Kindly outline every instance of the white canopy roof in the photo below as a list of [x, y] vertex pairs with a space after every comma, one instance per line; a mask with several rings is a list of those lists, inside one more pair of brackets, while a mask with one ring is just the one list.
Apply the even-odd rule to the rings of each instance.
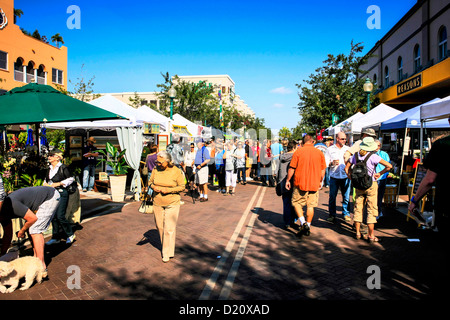
[[186, 126], [188, 130], [192, 136], [199, 136], [199, 125], [198, 125], [187, 119], [179, 114], [175, 114], [173, 117], [174, 120], [176, 124], [182, 125]]
[[83, 129], [96, 129], [109, 130], [113, 130], [118, 127], [129, 127], [142, 126], [142, 121], [134, 121], [119, 119], [114, 119], [112, 120], [86, 121], [70, 122], [61, 122], [47, 123], [44, 127], [51, 129], [72, 129], [76, 128]]
[[167, 126], [168, 117], [167, 118], [155, 111], [147, 107], [141, 107], [136, 109], [116, 98], [110, 95], [106, 95], [94, 100], [89, 102], [89, 103], [103, 109], [120, 115], [130, 120], [111, 120], [91, 121], [69, 122], [50, 123], [46, 125], [47, 128], [58, 129], [80, 128], [87, 129], [101, 128], [107, 130], [119, 127], [142, 126], [143, 122], [158, 123], [160, 124], [163, 131]]
[[358, 112], [347, 119], [343, 121], [335, 126], [328, 129], [330, 131], [328, 131], [330, 135], [334, 135], [341, 131], [343, 131], [342, 128], [347, 124], [364, 116], [364, 114], [360, 112]]
[[420, 116], [420, 120], [429, 121], [446, 118], [450, 115], [450, 96], [447, 97], [439, 100], [440, 101], [435, 101], [422, 106], [421, 105]]
[[369, 128], [369, 127], [378, 129], [382, 122], [386, 121], [402, 113], [402, 112], [389, 106], [382, 103], [376, 107], [372, 109], [368, 112], [362, 117], [353, 121], [352, 122], [352, 133], [359, 134], [363, 128]]

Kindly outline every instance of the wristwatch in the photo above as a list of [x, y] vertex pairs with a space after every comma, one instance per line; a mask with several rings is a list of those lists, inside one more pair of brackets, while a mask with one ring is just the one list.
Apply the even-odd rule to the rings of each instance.
[[417, 205], [417, 202], [415, 201], [415, 197], [413, 196], [410, 201], [414, 204]]

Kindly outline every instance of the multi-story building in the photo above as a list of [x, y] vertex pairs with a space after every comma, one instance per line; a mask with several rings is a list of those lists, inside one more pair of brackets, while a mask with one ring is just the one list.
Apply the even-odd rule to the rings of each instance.
[[375, 93], [382, 103], [403, 111], [436, 98], [442, 98], [450, 95], [450, 63], [448, 46], [450, 22], [450, 2], [446, 0], [419, 0], [398, 22], [368, 53], [370, 57], [368, 62], [362, 69], [368, 71], [360, 76], [367, 77], [375, 84]]
[[63, 46], [59, 48], [30, 36], [23, 33], [19, 26], [14, 23], [14, 0], [1, 0], [0, 5], [0, 94], [13, 88], [32, 82], [56, 86], [58, 85], [65, 89], [67, 88], [67, 47]]
[[[235, 108], [244, 115], [249, 115], [254, 118], [256, 113], [240, 98], [240, 96], [235, 94], [235, 82], [227, 75], [205, 75], [203, 76], [178, 76], [179, 80], [198, 83], [198, 82], [203, 81], [208, 86], [212, 86], [214, 89], [214, 94], [217, 96], [220, 87], [222, 103]], [[100, 93], [100, 95], [104, 95], [108, 94], [128, 104], [132, 104], [129, 98], [133, 99], [137, 96], [141, 99], [143, 99], [143, 105], [147, 105], [154, 104], [159, 110], [163, 104], [157, 92], [122, 92], [120, 93]]]
[[254, 118], [255, 117], [255, 113], [245, 102], [240, 96], [236, 94], [235, 87], [235, 83], [229, 75], [199, 75], [197, 76], [179, 76], [178, 78], [184, 81], [197, 83], [202, 81], [209, 85], [213, 86], [215, 94], [217, 95], [219, 90], [221, 90], [221, 94], [222, 102], [228, 105], [233, 107], [244, 115], [248, 115]]

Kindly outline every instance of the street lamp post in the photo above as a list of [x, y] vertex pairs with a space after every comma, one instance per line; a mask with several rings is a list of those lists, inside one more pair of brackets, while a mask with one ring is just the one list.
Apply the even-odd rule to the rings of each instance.
[[176, 96], [176, 91], [174, 87], [171, 87], [168, 92], [168, 93], [170, 100], [170, 120], [173, 120], [173, 100]]
[[363, 86], [363, 91], [367, 93], [367, 112], [371, 111], [370, 110], [370, 95], [373, 89], [373, 85], [370, 79], [368, 78], [366, 78], [366, 80]]
[[221, 92], [221, 83], [219, 86], [218, 95], [220, 103], [220, 125], [222, 132], [224, 132], [223, 113], [222, 105]]

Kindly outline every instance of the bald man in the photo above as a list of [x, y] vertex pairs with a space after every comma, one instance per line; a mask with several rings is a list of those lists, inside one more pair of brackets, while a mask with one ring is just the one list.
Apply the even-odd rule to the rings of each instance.
[[325, 155], [326, 164], [329, 168], [330, 179], [329, 202], [329, 217], [327, 220], [331, 222], [335, 222], [336, 216], [336, 198], [339, 190], [341, 190], [343, 200], [342, 203], [343, 212], [342, 212], [344, 220], [349, 222], [351, 221], [350, 214], [348, 209], [350, 196], [350, 180], [347, 176], [345, 170], [345, 165], [344, 156], [349, 148], [346, 144], [347, 138], [344, 132], [339, 132], [336, 136], [336, 143], [328, 148]]

